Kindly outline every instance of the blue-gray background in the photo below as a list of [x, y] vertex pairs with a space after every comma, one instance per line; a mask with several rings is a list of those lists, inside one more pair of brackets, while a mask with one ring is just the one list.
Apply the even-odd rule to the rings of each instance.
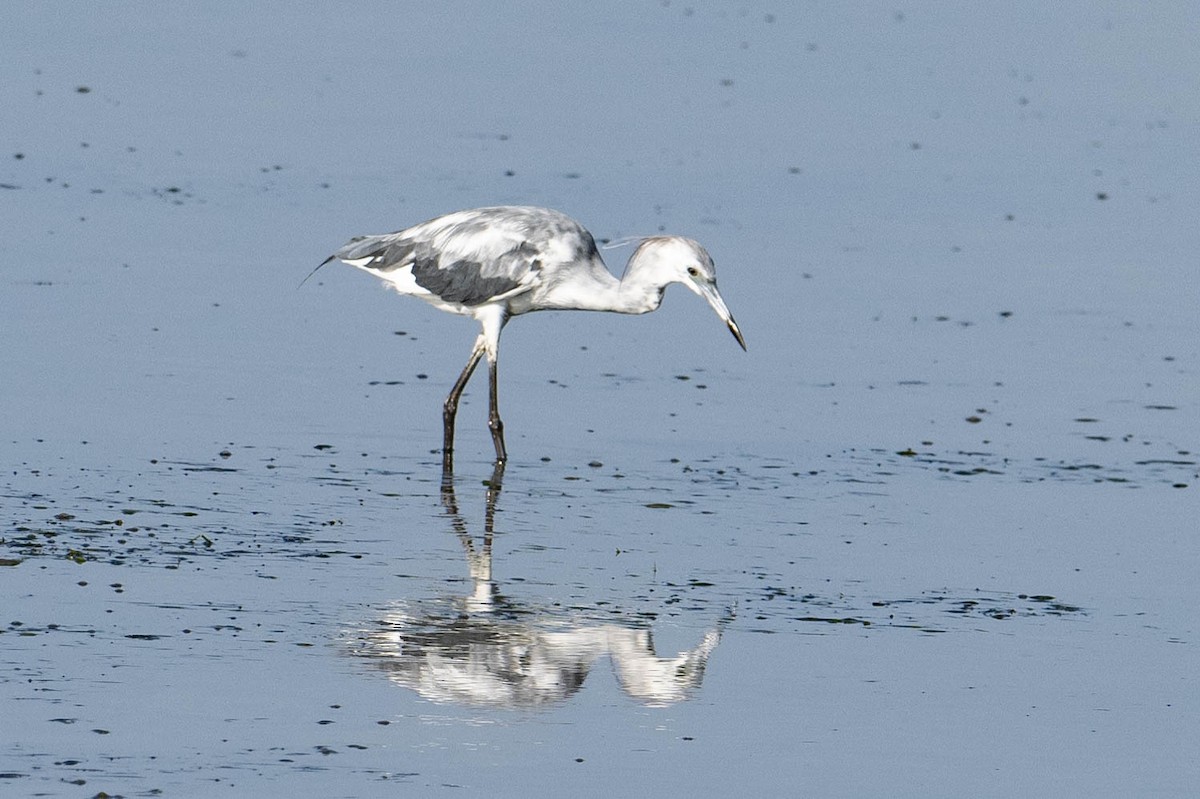
[[[346, 706], [362, 705], [364, 750], [318, 762], [341, 795], [375, 795], [383, 763], [428, 790], [450, 783], [485, 792], [572, 792], [753, 790], [834, 795], [1184, 794], [1196, 782], [1196, 544], [1197, 248], [1200, 13], [1187, 4], [1071, 3], [942, 4], [456, 3], [6, 5], [0, 30], [0, 402], [7, 542], [53, 527], [58, 512], [89, 520], [164, 502], [194, 508], [175, 546], [206, 536], [278, 542], [315, 520], [338, 519], [340, 540], [359, 557], [320, 566], [272, 548], [293, 589], [281, 594], [230, 546], [224, 566], [178, 571], [28, 554], [1, 575], [8, 615], [30, 629], [100, 624], [100, 638], [5, 635], [6, 744], [0, 763], [16, 790], [196, 793], [220, 761], [257, 793], [290, 790], [313, 774], [259, 755], [280, 739], [317, 746], [293, 712], [318, 674]], [[639, 596], [627, 580], [713, 583], [697, 611], [655, 631], [682, 648], [731, 605], [737, 610], [697, 698], [667, 710], [645, 709], [598, 687], [546, 716], [440, 710], [346, 664], [335, 641], [368, 607], [423, 592], [464, 571], [435, 489], [440, 401], [474, 339], [472, 325], [379, 290], [359, 273], [327, 271], [297, 291], [301, 277], [352, 234], [386, 232], [456, 208], [502, 203], [546, 204], [572, 214], [603, 239], [673, 231], [704, 242], [751, 350], [743, 354], [705, 307], [679, 289], [650, 317], [562, 314], [521, 318], [505, 332], [503, 399], [512, 460], [501, 501], [498, 572], [529, 581], [536, 598]], [[124, 636], [168, 624], [154, 615], [235, 595], [324, 655], [175, 644], [144, 652]], [[803, 598], [814, 594], [846, 616], [942, 594], [960, 602], [978, 593], [1058, 595], [1079, 613], [959, 621], [935, 601], [917, 626], [948, 626], [952, 635], [882, 634], [879, 626], [804, 624]], [[474, 388], [460, 417], [459, 470], [477, 487], [491, 450]], [[241, 729], [195, 696], [241, 705], [285, 687]], [[140, 678], [72, 673], [104, 653], [127, 660]], [[43, 707], [27, 676], [56, 684], [76, 710]], [[154, 686], [189, 713], [147, 725]], [[751, 612], [767, 582], [797, 602], [784, 612]], [[101, 600], [78, 593], [80, 568], [88, 585], [145, 585]], [[64, 759], [98, 770], [77, 790]], [[105, 718], [71, 726], [46, 720], [88, 710]], [[232, 472], [171, 470], [165, 464], [216, 464]], [[199, 653], [216, 672], [192, 672]], [[627, 250], [606, 255], [618, 272]]]

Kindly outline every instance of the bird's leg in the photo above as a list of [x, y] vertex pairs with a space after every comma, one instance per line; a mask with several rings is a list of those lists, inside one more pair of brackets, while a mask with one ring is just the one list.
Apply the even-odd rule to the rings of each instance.
[[503, 424], [498, 411], [497, 370], [497, 360], [489, 357], [489, 426], [492, 436], [496, 454], [496, 464], [501, 465], [507, 462], [507, 457], [503, 434]]
[[477, 340], [467, 363], [453, 387], [444, 404], [443, 419], [444, 423], [443, 472], [447, 473], [453, 470], [453, 447], [455, 419], [460, 398], [479, 361], [483, 357], [485, 350], [485, 342], [482, 335]]

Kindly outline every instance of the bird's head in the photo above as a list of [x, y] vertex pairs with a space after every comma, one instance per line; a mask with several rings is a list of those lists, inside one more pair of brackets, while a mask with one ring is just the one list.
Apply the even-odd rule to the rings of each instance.
[[719, 317], [726, 325], [742, 348], [746, 349], [744, 338], [717, 288], [714, 262], [706, 250], [694, 240], [677, 236], [656, 236], [643, 240], [630, 259], [629, 270], [635, 269], [647, 278], [664, 287], [670, 283], [680, 283], [706, 300]]

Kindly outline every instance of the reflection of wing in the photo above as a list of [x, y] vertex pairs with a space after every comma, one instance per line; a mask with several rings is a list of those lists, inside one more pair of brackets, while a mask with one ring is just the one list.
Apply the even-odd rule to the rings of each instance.
[[392, 681], [432, 701], [481, 706], [528, 708], [561, 702], [580, 689], [596, 659], [610, 654], [622, 688], [633, 698], [648, 705], [664, 706], [686, 699], [702, 680], [707, 659], [721, 638], [718, 630], [709, 631], [696, 648], [665, 659], [655, 655], [649, 630], [587, 621], [546, 624], [546, 619], [523, 621], [508, 613], [470, 614], [460, 600], [447, 603], [419, 603], [389, 614], [376, 626], [360, 636], [352, 654], [371, 659]]
[[580, 689], [597, 657], [604, 653], [604, 634], [600, 631], [544, 631], [517, 621], [449, 613], [443, 603], [436, 613], [414, 618], [411, 612], [389, 614], [378, 627], [361, 638], [352, 654], [370, 658], [395, 683], [415, 691], [427, 700], [478, 706], [530, 708], [562, 701]]

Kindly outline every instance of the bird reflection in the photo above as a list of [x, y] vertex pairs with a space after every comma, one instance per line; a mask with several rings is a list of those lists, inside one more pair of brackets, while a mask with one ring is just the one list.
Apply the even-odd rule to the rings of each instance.
[[429, 700], [476, 706], [535, 708], [563, 702], [581, 688], [596, 660], [609, 657], [622, 690], [636, 701], [653, 706], [665, 706], [688, 698], [700, 686], [707, 661], [720, 639], [724, 618], [708, 631], [694, 648], [665, 658], [655, 652], [651, 631], [643, 619], [599, 620], [566, 613], [560, 607], [540, 608], [504, 597], [492, 575], [492, 550], [496, 504], [501, 488], [505, 465], [498, 462], [486, 487], [484, 533], [481, 543], [474, 540], [460, 511], [451, 472], [444, 473], [440, 497], [452, 529], [461, 542], [467, 561], [472, 590], [462, 596], [396, 604], [372, 624], [355, 632], [350, 652], [384, 671], [389, 679]]

